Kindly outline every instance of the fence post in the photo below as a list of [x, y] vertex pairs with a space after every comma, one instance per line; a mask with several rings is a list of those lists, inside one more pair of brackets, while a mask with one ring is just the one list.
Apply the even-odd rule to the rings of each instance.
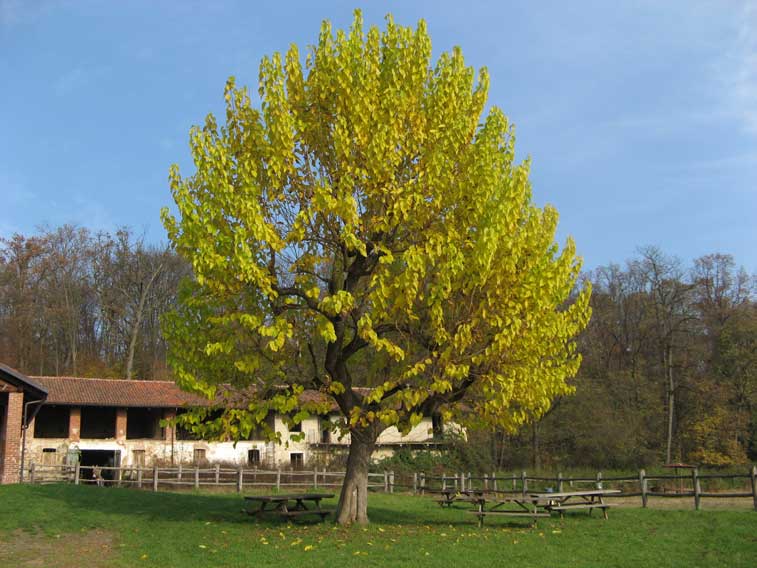
[[522, 470], [521, 477], [522, 496], [525, 497], [526, 494], [528, 489], [528, 485], [527, 472]]
[[[421, 495], [425, 495], [425, 472], [421, 472], [420, 487], [420, 491]], [[755, 506], [757, 509], [757, 499], [755, 502]], [[753, 482], [753, 486], [754, 488], [754, 484]]]
[[389, 482], [388, 473], [386, 470], [383, 472], [384, 482], [384, 492], [387, 493], [389, 492]]
[[314, 488], [317, 488], [318, 486], [318, 472], [317, 467], [314, 467], [313, 478], [313, 482]]
[[514, 472], [512, 475], [512, 488], [513, 492], [515, 492], [517, 488], [517, 484], [516, 475]]
[[137, 470], [137, 476], [138, 486], [141, 490], [142, 487], [143, 477], [143, 469], [141, 465], [138, 465]]
[[701, 495], [701, 491], [700, 480], [698, 474], [698, 468], [694, 467], [692, 471], [693, 483], [694, 494], [695, 502], [695, 509], [700, 510]]
[[220, 464], [217, 463], [215, 466], [215, 485], [218, 486], [220, 482]]
[[442, 472], [442, 491], [445, 491], [446, 489], [446, 473], [444, 472]]
[[180, 463], [179, 462], [178, 467], [177, 481], [181, 481], [182, 479], [182, 464]]
[[599, 471], [596, 476], [596, 481], [595, 485], [596, 489], [601, 489], [603, 488], [602, 483], [602, 473], [603, 472]]
[[80, 481], [80, 464], [77, 460], [77, 463], [75, 464], [74, 479], [74, 483], [75, 485], [79, 485]]
[[199, 465], [195, 465], [194, 476], [194, 486], [195, 490], [199, 490]]
[[30, 465], [30, 467], [29, 480], [30, 484], [34, 484], [35, 480], [35, 464], [33, 461]]
[[117, 486], [120, 487], [122, 486], [123, 472], [123, 467], [119, 466], [117, 470]]
[[277, 469], [276, 482], [276, 487], [277, 491], [280, 490], [281, 484], [281, 469], [279, 468]]
[[390, 473], [389, 481], [390, 483], [389, 487], [390, 489], [390, 493], [394, 493], [395, 478], [395, 474], [393, 470]]
[[243, 466], [239, 466], [237, 474], [237, 493], [241, 493], [243, 489], [243, 475], [244, 471]]
[[487, 490], [488, 492], [489, 487], [489, 483], [488, 474], [485, 473], [483, 476], [484, 490]]
[[640, 488], [642, 500], [642, 505], [645, 509], [647, 506], [647, 498], [648, 500], [647, 491], [648, 483], [644, 469], [640, 469], [639, 478]]
[[493, 472], [491, 475], [492, 483], [494, 492], [497, 492], [497, 481], [496, 472]]
[[153, 469], [153, 491], [156, 492], [158, 491], [159, 471], [158, 466], [154, 464]]
[[563, 491], [563, 476], [562, 472], [558, 472], [557, 481], [557, 492], [559, 493]]
[[751, 489], [753, 500], [754, 509], [757, 510], [757, 465], [752, 467], [750, 474], [751, 482]]

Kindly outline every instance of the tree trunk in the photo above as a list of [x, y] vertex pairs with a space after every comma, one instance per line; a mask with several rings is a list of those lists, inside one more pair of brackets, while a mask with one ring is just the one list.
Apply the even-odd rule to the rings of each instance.
[[532, 467], [536, 472], [540, 471], [541, 467], [540, 457], [539, 438], [539, 424], [535, 419], [532, 424]]
[[141, 327], [145, 304], [150, 292], [152, 285], [162, 269], [162, 263], [153, 273], [146, 285], [140, 285], [140, 296], [136, 310], [135, 319], [132, 326], [128, 351], [126, 370], [126, 379], [132, 379], [134, 358], [138, 335]]
[[367, 505], [368, 485], [368, 470], [371, 458], [380, 429], [379, 425], [373, 424], [364, 428], [353, 428], [350, 433], [351, 437], [350, 448], [345, 477], [341, 492], [336, 514], [337, 523], [343, 525], [355, 523], [363, 525], [368, 523]]
[[671, 463], [672, 455], [672, 448], [674, 424], [675, 390], [675, 384], [673, 371], [672, 352], [672, 346], [666, 347], [666, 367], [668, 382], [668, 418], [667, 425], [666, 448], [666, 463]]

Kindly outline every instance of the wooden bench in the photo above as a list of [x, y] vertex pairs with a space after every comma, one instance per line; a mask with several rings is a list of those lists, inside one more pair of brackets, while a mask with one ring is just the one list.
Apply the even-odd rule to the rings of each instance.
[[529, 517], [533, 518], [550, 517], [550, 513], [541, 511], [539, 512], [533, 512], [502, 510], [483, 510], [485, 511], [469, 510], [468, 513], [483, 517], [490, 515], [497, 515], [513, 517]]
[[531, 498], [549, 503], [544, 507], [549, 511], [557, 511], [562, 518], [565, 511], [573, 509], [583, 509], [588, 510], [590, 516], [593, 509], [601, 509], [603, 513], [604, 518], [607, 519], [607, 511], [612, 505], [604, 503], [604, 496], [620, 493], [620, 490], [610, 490], [597, 489], [593, 490], [550, 493], [537, 493], [531, 494]]
[[[244, 514], [261, 517], [264, 513], [274, 513], [284, 519], [290, 519], [309, 515], [318, 516], [322, 522], [331, 512], [320, 509], [320, 501], [324, 499], [333, 498], [335, 494], [315, 493], [303, 493], [298, 494], [258, 495], [244, 497], [245, 503], [255, 503], [259, 504], [258, 508], [251, 510], [247, 508], [243, 509]], [[307, 503], [311, 504], [312, 508], [307, 507]]]
[[283, 511], [279, 512], [280, 516], [286, 518], [297, 517], [305, 515], [320, 515], [323, 521], [327, 516], [331, 514], [331, 511], [317, 510], [295, 510], [293, 511]]

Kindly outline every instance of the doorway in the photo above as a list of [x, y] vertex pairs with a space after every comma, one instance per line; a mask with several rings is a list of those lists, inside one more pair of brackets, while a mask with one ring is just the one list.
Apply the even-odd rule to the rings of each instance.
[[[94, 481], [93, 472], [92, 468], [97, 466], [101, 468], [112, 467], [119, 467], [121, 460], [121, 454], [120, 450], [88, 450], [84, 449], [79, 451], [80, 455], [80, 479], [88, 481]], [[110, 482], [117, 478], [115, 471], [106, 469], [101, 471], [101, 476], [106, 482]]]

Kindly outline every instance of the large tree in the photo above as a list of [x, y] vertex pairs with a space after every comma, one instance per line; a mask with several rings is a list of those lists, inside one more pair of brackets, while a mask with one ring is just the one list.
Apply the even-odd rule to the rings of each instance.
[[[512, 429], [549, 409], [552, 398], [572, 390], [566, 380], [576, 374], [580, 363], [573, 339], [589, 320], [589, 288], [575, 289], [580, 264], [570, 239], [561, 250], [555, 242], [557, 211], [532, 204], [528, 162], [515, 164], [513, 131], [502, 111], [493, 106], [485, 113], [489, 76], [484, 68], [476, 75], [457, 47], [431, 64], [431, 43], [423, 21], [413, 30], [388, 20], [384, 32], [372, 26], [365, 34], [359, 11], [350, 30], [333, 32], [327, 21], [303, 64], [297, 47], [261, 60], [258, 110], [247, 92], [230, 78], [225, 89], [226, 123], [220, 127], [212, 114], [190, 134], [196, 173], [183, 179], [174, 165], [169, 178], [179, 215], [162, 214], [172, 245], [193, 265], [194, 279], [183, 286], [178, 309], [164, 321], [171, 360], [179, 385], [214, 398], [235, 397], [213, 424], [217, 435], [244, 438], [272, 411], [285, 413], [294, 424], [335, 404], [341, 413], [341, 432], [350, 437], [348, 464], [337, 513], [338, 523], [367, 522], [367, 471], [378, 435], [390, 425], [407, 431], [430, 413], [469, 427], [491, 426]], [[299, 397], [304, 389], [318, 389], [324, 397]]]

